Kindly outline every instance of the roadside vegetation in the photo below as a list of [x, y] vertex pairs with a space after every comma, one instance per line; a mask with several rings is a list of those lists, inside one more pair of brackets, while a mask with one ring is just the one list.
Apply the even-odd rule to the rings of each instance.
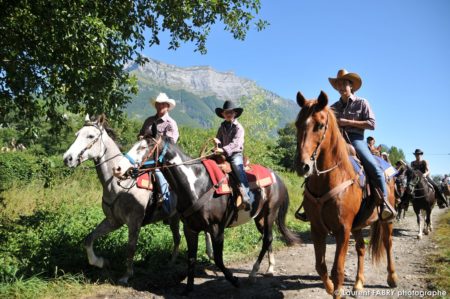
[[[63, 165], [62, 154], [74, 140], [74, 134], [82, 125], [82, 119], [75, 116], [71, 127], [66, 133], [52, 139], [44, 134], [39, 142], [30, 145], [26, 151], [0, 153], [0, 298], [22, 298], [77, 297], [96, 288], [104, 289], [115, 283], [115, 275], [123, 273], [127, 238], [127, 231], [125, 227], [95, 242], [95, 251], [110, 260], [111, 264], [108, 271], [89, 266], [82, 240], [104, 217], [101, 207], [101, 186], [91, 162], [87, 162], [75, 169], [69, 169]], [[167, 268], [172, 246], [172, 238], [168, 226], [159, 223], [146, 226], [140, 235], [135, 260], [136, 269], [135, 279], [161, 279], [157, 273]], [[287, 220], [289, 228], [298, 232], [306, 230], [307, 226], [294, 219], [293, 215], [301, 200], [301, 181], [294, 173], [280, 165], [277, 153], [277, 139], [248, 137], [247, 152], [253, 163], [259, 163], [275, 169], [286, 183], [290, 192], [291, 202]], [[256, 256], [260, 249], [261, 244], [260, 235], [252, 222], [226, 231], [224, 257], [226, 262]], [[181, 128], [180, 144], [192, 157], [197, 157], [206, 140], [215, 135], [215, 131], [189, 128]], [[135, 141], [138, 124], [133, 121], [128, 121], [117, 130], [118, 141], [126, 150]], [[186, 245], [183, 240], [181, 254], [176, 266], [183, 272], [186, 267], [185, 259]], [[199, 243], [199, 260], [203, 263], [209, 263], [205, 250], [203, 238]], [[11, 130], [7, 132], [0, 130], [3, 134], [3, 144], [12, 136], [20, 139], [20, 134]], [[275, 234], [274, 248], [279, 248], [284, 245]]]

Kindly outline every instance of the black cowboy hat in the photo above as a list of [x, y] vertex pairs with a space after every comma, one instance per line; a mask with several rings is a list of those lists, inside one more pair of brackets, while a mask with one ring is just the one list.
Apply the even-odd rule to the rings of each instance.
[[235, 118], [237, 118], [242, 114], [243, 110], [243, 108], [236, 107], [234, 103], [231, 101], [228, 100], [224, 102], [223, 107], [224, 108], [216, 108], [215, 111], [216, 115], [220, 117], [221, 118], [225, 118], [221, 115], [224, 111], [233, 110], [236, 114]]
[[417, 155], [423, 155], [423, 151], [419, 149], [416, 149], [414, 153], [412, 154]]

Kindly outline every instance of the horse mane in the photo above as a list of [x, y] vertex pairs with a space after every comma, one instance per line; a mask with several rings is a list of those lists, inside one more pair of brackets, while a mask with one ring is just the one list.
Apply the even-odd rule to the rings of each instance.
[[95, 125], [96, 122], [99, 125], [101, 125], [107, 134], [113, 141], [120, 150], [121, 151], [122, 151], [122, 147], [118, 142], [117, 140], [118, 138], [116, 133], [110, 125], [108, 120], [104, 113], [100, 115], [94, 119], [90, 119], [92, 120], [84, 125]]
[[341, 163], [339, 169], [345, 171], [350, 177], [354, 171], [353, 167], [349, 159], [349, 154], [346, 142], [339, 129], [336, 117], [332, 108], [327, 106], [323, 109], [328, 115], [328, 124], [330, 132], [330, 145], [332, 146], [331, 150], [334, 157], [335, 156], [337, 161]]

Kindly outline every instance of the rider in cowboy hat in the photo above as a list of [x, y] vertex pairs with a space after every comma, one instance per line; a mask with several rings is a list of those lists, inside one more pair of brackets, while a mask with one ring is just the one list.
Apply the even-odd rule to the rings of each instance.
[[[162, 136], [168, 136], [175, 144], [179, 137], [178, 127], [176, 121], [170, 117], [168, 112], [175, 108], [176, 104], [175, 100], [171, 99], [164, 93], [160, 93], [151, 103], [153, 104], [156, 110], [156, 114], [147, 118], [144, 123], [138, 135], [138, 139], [142, 139], [144, 135], [150, 131], [153, 124], [156, 124], [157, 131]], [[157, 193], [157, 201], [158, 205], [162, 205], [165, 211], [170, 214], [172, 208], [171, 205], [171, 196], [168, 183], [160, 170], [156, 169], [155, 171], [156, 179], [160, 188], [161, 193]]]
[[331, 107], [334, 111], [340, 127], [345, 139], [353, 145], [368, 175], [380, 190], [383, 194], [383, 200], [381, 216], [381, 220], [390, 220], [394, 218], [396, 214], [395, 210], [390, 204], [387, 198], [388, 193], [383, 170], [380, 168], [364, 140], [364, 130], [375, 130], [375, 116], [367, 100], [355, 95], [355, 93], [362, 85], [362, 81], [359, 75], [355, 73], [349, 73], [344, 68], [338, 71], [336, 78], [329, 78], [329, 83], [340, 93], [340, 99], [335, 103]]
[[414, 153], [416, 160], [411, 162], [411, 167], [414, 169], [421, 171], [428, 181], [433, 187], [438, 201], [438, 205], [441, 209], [447, 207], [449, 206], [445, 197], [438, 186], [431, 177], [430, 175], [430, 171], [428, 166], [428, 162], [422, 158], [423, 154], [423, 151], [419, 149], [416, 149]]
[[218, 155], [224, 154], [228, 162], [230, 162], [234, 175], [239, 179], [240, 183], [239, 189], [242, 196], [243, 203], [246, 205], [246, 210], [250, 209], [250, 196], [253, 196], [249, 189], [249, 185], [246, 174], [244, 170], [243, 159], [242, 153], [244, 148], [244, 129], [237, 119], [243, 113], [243, 108], [236, 107], [234, 103], [230, 101], [225, 101], [223, 108], [216, 108], [215, 112], [217, 116], [224, 119], [219, 128], [216, 137], [216, 146], [214, 153]]

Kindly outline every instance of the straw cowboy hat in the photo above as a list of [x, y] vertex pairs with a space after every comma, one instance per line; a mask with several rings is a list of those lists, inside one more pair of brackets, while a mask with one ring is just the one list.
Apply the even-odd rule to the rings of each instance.
[[152, 103], [155, 107], [156, 105], [156, 103], [168, 103], [169, 105], [169, 111], [175, 108], [176, 104], [175, 100], [171, 99], [164, 93], [160, 93], [157, 97], [157, 98], [152, 101]]
[[413, 154], [416, 155], [423, 155], [424, 154], [422, 150], [418, 149], [417, 148]]
[[338, 89], [336, 85], [337, 81], [340, 80], [348, 80], [353, 83], [352, 84], [352, 91], [354, 92], [361, 88], [362, 82], [362, 81], [359, 75], [355, 73], [349, 73], [346, 69], [342, 69], [338, 71], [336, 78], [328, 78], [330, 83], [336, 90]]
[[233, 110], [236, 113], [235, 118], [238, 118], [242, 113], [244, 108], [236, 107], [235, 104], [231, 101], [228, 100], [224, 102], [223, 107], [224, 108], [216, 108], [215, 111], [216, 115], [220, 117], [220, 118], [224, 118], [222, 114], [225, 111]]

